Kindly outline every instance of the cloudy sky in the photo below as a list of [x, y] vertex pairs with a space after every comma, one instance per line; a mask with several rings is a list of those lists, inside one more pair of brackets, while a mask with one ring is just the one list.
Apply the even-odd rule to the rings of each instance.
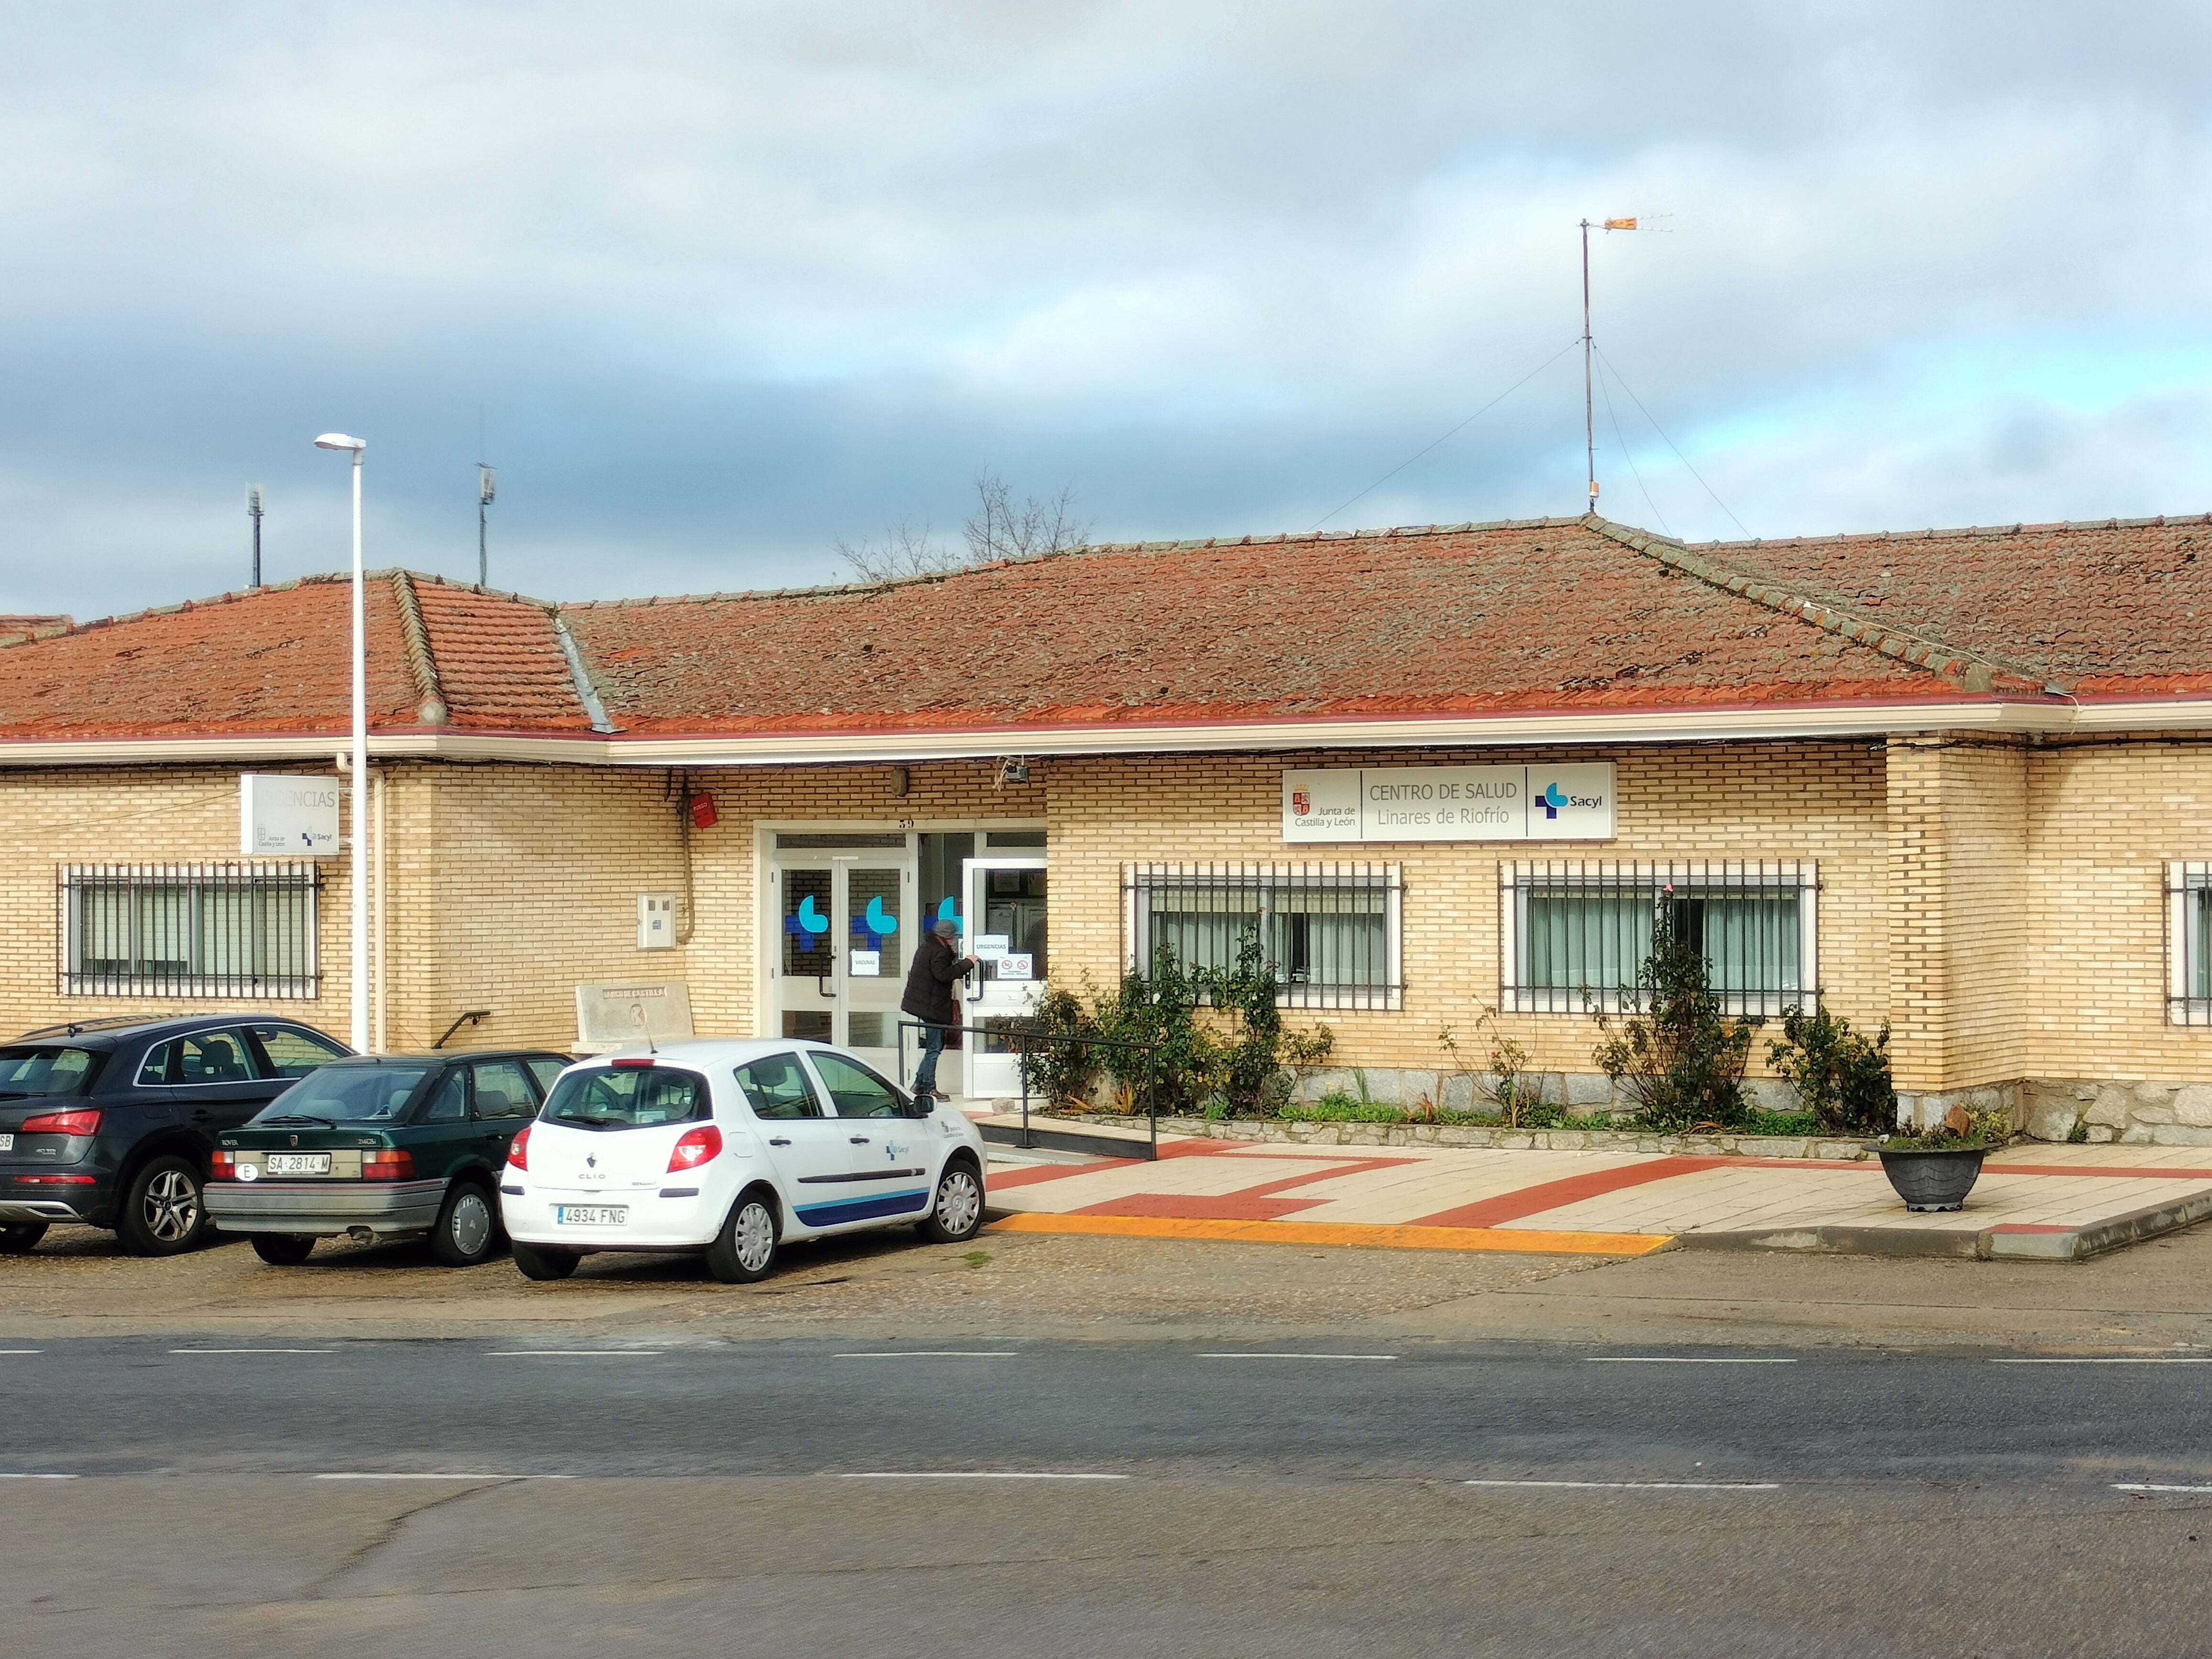
[[[2185, 3], [1590, 3], [1126, 0], [1121, 3], [0, 3], [0, 609], [102, 615], [242, 586], [249, 566], [244, 484], [265, 483], [270, 580], [345, 562], [344, 465], [308, 446], [331, 427], [367, 437], [369, 560], [473, 578], [476, 460], [497, 465], [493, 581], [557, 599], [733, 588], [836, 579], [834, 547], [902, 518], [955, 537], [982, 469], [1041, 496], [1067, 488], [1102, 540], [1349, 527], [1579, 511], [1584, 487], [1577, 220], [1662, 213], [1667, 230], [1597, 240], [1598, 467], [1610, 515], [1696, 538], [2212, 509], [2212, 121], [2202, 84], [2212, 10]], [[1533, 371], [1534, 378], [1408, 466], [1394, 470]]]

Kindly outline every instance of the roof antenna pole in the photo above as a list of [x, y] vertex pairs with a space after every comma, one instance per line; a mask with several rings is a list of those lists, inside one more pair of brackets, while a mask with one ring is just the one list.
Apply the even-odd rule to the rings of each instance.
[[262, 586], [262, 526], [263, 511], [262, 488], [258, 483], [247, 486], [246, 499], [246, 511], [252, 522], [252, 586], [257, 590]]
[[1583, 339], [1585, 363], [1585, 412], [1588, 495], [1586, 511], [1595, 513], [1600, 488], [1595, 475], [1594, 409], [1592, 392], [1592, 354], [1593, 342], [1590, 326], [1590, 294], [1589, 234], [1591, 222], [1586, 218], [1581, 221], [1583, 305], [1584, 326]]
[[495, 496], [495, 474], [494, 470], [480, 462], [478, 466], [479, 478], [479, 587], [488, 586], [488, 508]]

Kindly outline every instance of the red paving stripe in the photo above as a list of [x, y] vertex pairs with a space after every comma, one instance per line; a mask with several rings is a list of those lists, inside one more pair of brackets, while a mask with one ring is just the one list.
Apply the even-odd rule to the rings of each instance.
[[1694, 1157], [1661, 1157], [1632, 1164], [1545, 1182], [1440, 1212], [1410, 1219], [1406, 1224], [1418, 1226], [1489, 1228], [1589, 1199], [1649, 1182], [1743, 1162], [1736, 1159]]
[[1271, 1221], [1322, 1205], [1328, 1200], [1289, 1199], [1251, 1194], [1205, 1194], [1140, 1193], [1067, 1212], [1073, 1215], [1227, 1221]]
[[1111, 1159], [1081, 1164], [1041, 1164], [1003, 1173], [994, 1170], [987, 1176], [986, 1184], [988, 1191], [995, 1192], [1071, 1176], [1132, 1167], [1142, 1160]]

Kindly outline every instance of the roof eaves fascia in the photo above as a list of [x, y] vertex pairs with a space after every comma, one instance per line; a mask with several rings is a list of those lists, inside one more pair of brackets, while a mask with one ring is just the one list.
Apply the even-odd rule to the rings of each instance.
[[[1965, 651], [1926, 634], [1869, 619], [1829, 601], [1790, 592], [1748, 572], [1733, 568], [1675, 540], [1611, 521], [1594, 514], [1581, 520], [1585, 528], [1717, 589], [1931, 672], [1974, 692], [1990, 692], [2000, 677], [2031, 686], [2044, 684], [2033, 669], [1982, 653]], [[2045, 686], [2051, 695], [2065, 695], [2060, 688]]]

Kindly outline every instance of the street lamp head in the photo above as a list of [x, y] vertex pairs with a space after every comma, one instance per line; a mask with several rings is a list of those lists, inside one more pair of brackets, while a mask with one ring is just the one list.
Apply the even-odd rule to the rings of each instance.
[[340, 433], [326, 433], [313, 440], [315, 447], [327, 450], [354, 452], [357, 454], [367, 447], [364, 441]]

